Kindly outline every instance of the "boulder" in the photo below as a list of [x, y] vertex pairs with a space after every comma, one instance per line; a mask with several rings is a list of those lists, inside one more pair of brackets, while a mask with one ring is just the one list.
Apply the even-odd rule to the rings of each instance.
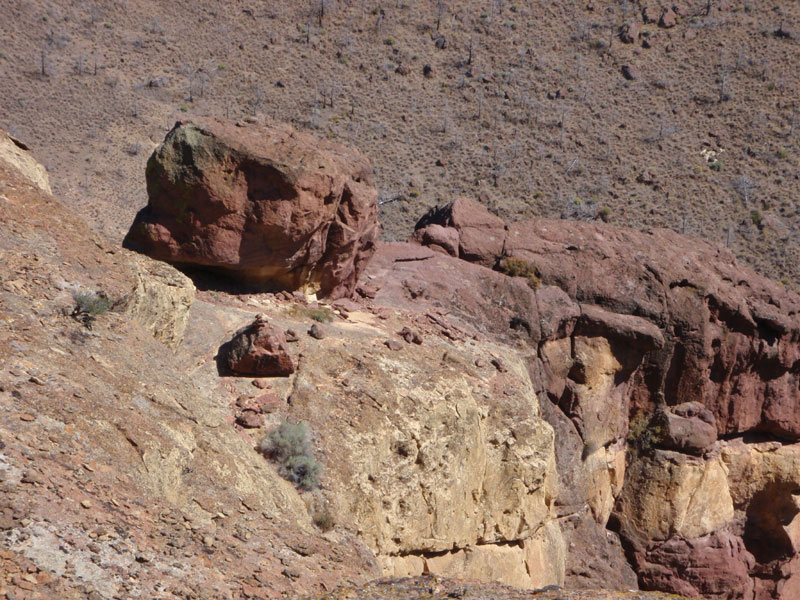
[[755, 564], [755, 559], [746, 549], [742, 539], [726, 531], [720, 531], [702, 537], [689, 539], [675, 538], [662, 543], [656, 543], [647, 548], [639, 572], [639, 579], [644, 589], [656, 589], [692, 597], [713, 597], [726, 600], [748, 600], [752, 598], [754, 583], [750, 576], [750, 570]]
[[[434, 208], [421, 218], [416, 226], [416, 230], [424, 230], [434, 224], [455, 229], [458, 234], [459, 256], [468, 261], [478, 263], [492, 268], [503, 253], [506, 226], [502, 219], [488, 212], [486, 208], [474, 201], [466, 198], [458, 198], [444, 208]], [[421, 243], [426, 244], [426, 234], [422, 233]]]
[[414, 239], [423, 245], [436, 249], [440, 249], [452, 256], [458, 256], [459, 250], [459, 233], [455, 228], [442, 226], [435, 223], [416, 230], [414, 233]]
[[619, 36], [622, 42], [628, 44], [635, 43], [639, 38], [641, 27], [641, 23], [635, 19], [622, 25], [620, 29]]
[[379, 229], [377, 218], [377, 193], [371, 182], [372, 170], [368, 161], [357, 151], [295, 131], [287, 125], [274, 125], [238, 127], [221, 121], [206, 119], [177, 123], [148, 161], [147, 172], [148, 205], [139, 212], [124, 242], [127, 247], [171, 263], [207, 268], [270, 289], [300, 290], [334, 298], [352, 295], [359, 274], [372, 254]]
[[659, 445], [665, 448], [695, 454], [701, 454], [715, 442], [717, 437], [716, 421], [713, 414], [702, 404], [698, 402], [687, 402], [657, 413], [656, 418], [660, 433]]
[[677, 26], [677, 15], [675, 11], [671, 8], [665, 8], [662, 13], [659, 22], [659, 26], [663, 28], [671, 28]]
[[238, 331], [230, 341], [221, 347], [219, 353], [221, 367], [231, 373], [242, 376], [267, 377], [281, 377], [291, 375], [295, 370], [295, 364], [288, 350], [286, 338], [284, 332], [277, 327], [270, 324], [263, 315], [258, 315], [254, 322]]

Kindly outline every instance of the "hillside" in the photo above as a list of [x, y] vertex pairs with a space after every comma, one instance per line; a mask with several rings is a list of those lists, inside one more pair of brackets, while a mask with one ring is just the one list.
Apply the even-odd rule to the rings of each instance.
[[429, 1], [327, 0], [276, 3], [157, 1], [61, 2], [9, 0], [0, 6], [0, 125], [30, 144], [53, 176], [56, 194], [111, 240], [119, 242], [146, 196], [142, 174], [147, 156], [176, 120], [195, 114], [242, 120], [266, 116], [359, 148], [375, 165], [385, 240], [406, 239], [423, 209], [463, 195], [477, 199], [503, 217], [513, 220], [535, 216], [604, 221], [639, 228], [662, 227], [725, 244], [760, 272], [795, 287], [800, 280], [799, 232], [800, 90], [800, 6], [795, 2], [750, 2], [743, 0], [683, 0], [665, 15], [656, 1], [523, 2], [455, 0]]

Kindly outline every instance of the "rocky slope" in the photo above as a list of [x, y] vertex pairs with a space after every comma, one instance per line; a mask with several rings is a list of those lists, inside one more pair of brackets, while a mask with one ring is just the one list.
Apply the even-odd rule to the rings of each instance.
[[[378, 244], [373, 257], [368, 244], [349, 256], [364, 269], [336, 271], [330, 289], [351, 285], [357, 294], [323, 304], [303, 294], [305, 279], [280, 279], [284, 292], [236, 292], [213, 275], [193, 273], [200, 289], [171, 266], [105, 243], [48, 194], [33, 161], [0, 162], [2, 365], [0, 466], [4, 495], [0, 518], [6, 593], [45, 597], [254, 598], [327, 593], [338, 586], [360, 597], [445, 593], [524, 597], [524, 592], [435, 579], [403, 579], [357, 587], [373, 577], [434, 575], [499, 582], [530, 589], [554, 586], [624, 590], [639, 587], [696, 596], [751, 600], [794, 598], [796, 586], [798, 455], [796, 413], [799, 297], [739, 266], [725, 250], [664, 231], [640, 233], [619, 228], [542, 220], [508, 225], [471, 201], [458, 200], [423, 217], [413, 242]], [[258, 448], [264, 435], [285, 421], [307, 423], [314, 452], [324, 466], [319, 488], [303, 489], [282, 478]], [[281, 378], [245, 376], [228, 362], [232, 336], [255, 322], [255, 334], [235, 343], [237, 364], [250, 353], [279, 355], [292, 363]], [[236, 178], [275, 149], [240, 148], [240, 162], [198, 179], [196, 197], [207, 197], [224, 174]], [[311, 215], [304, 204], [288, 204], [284, 222], [318, 222], [321, 232], [341, 221], [339, 211]], [[189, 217], [181, 224], [189, 238], [232, 218], [224, 212], [209, 219]], [[246, 180], [236, 190], [244, 216], [263, 200]], [[205, 156], [186, 151], [171, 155], [190, 174]], [[248, 125], [243, 135], [257, 139], [270, 130]]]

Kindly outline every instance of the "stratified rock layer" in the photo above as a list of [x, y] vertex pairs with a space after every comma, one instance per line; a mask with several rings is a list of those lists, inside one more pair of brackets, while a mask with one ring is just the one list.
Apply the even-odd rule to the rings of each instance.
[[354, 150], [301, 133], [288, 126], [238, 126], [210, 119], [178, 123], [152, 155], [147, 166], [148, 206], [140, 211], [125, 240], [126, 246], [161, 260], [179, 264], [211, 268], [245, 281], [279, 289], [297, 289], [334, 298], [351, 295], [360, 271], [373, 252], [379, 228], [377, 221], [377, 193], [371, 183], [372, 168], [366, 158]]

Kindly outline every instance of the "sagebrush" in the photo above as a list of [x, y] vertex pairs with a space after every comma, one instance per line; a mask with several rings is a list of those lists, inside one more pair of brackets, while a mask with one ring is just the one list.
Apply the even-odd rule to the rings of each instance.
[[307, 427], [305, 423], [293, 423], [285, 421], [269, 432], [262, 441], [260, 447], [262, 452], [276, 464], [280, 475], [302, 489], [309, 490], [318, 487], [321, 475], [322, 467], [321, 463], [314, 457]]

